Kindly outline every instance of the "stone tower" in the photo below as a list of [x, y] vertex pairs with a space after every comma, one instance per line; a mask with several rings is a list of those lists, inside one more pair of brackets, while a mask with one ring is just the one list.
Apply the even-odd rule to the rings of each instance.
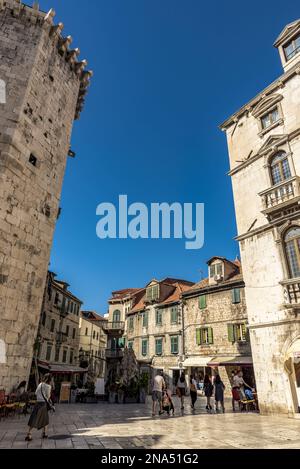
[[8, 391], [23, 380], [27, 380], [31, 364], [55, 225], [58, 215], [61, 192], [67, 158], [70, 153], [70, 141], [73, 121], [79, 117], [91, 75], [90, 71], [85, 71], [86, 61], [78, 61], [79, 49], [70, 50], [72, 38], [62, 36], [63, 23], [53, 24], [55, 13], [52, 9], [48, 13], [40, 12], [36, 1], [32, 7], [22, 4], [20, 0], [0, 0], [0, 387]]

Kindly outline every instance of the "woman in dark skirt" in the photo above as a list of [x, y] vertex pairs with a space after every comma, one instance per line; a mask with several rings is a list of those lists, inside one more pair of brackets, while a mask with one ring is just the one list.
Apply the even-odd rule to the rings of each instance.
[[50, 405], [51, 389], [51, 374], [46, 374], [39, 385], [36, 391], [37, 402], [33, 410], [28, 423], [29, 429], [28, 433], [26, 437], [26, 441], [32, 441], [32, 429], [43, 430], [42, 438], [48, 438], [47, 432], [47, 428], [49, 424], [48, 406]]

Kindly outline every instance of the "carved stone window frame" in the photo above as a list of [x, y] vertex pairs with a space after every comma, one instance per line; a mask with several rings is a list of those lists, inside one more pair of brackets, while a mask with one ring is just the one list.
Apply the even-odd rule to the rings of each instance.
[[284, 275], [284, 281], [291, 280], [294, 278], [291, 275], [289, 267], [289, 263], [286, 252], [285, 243], [285, 238], [286, 234], [290, 229], [295, 228], [300, 228], [300, 220], [289, 220], [280, 226], [275, 228], [275, 242], [277, 243], [279, 250], [279, 254], [281, 259]]
[[[256, 118], [258, 127], [258, 134], [261, 138], [269, 132], [278, 126], [283, 125], [284, 121], [283, 108], [282, 110], [281, 102], [283, 99], [283, 95], [277, 93], [272, 95], [263, 97], [259, 104], [256, 106], [252, 112], [252, 115]], [[270, 113], [276, 109], [278, 109], [279, 119], [268, 127], [264, 128], [262, 123], [262, 119], [266, 114]]]
[[288, 160], [290, 170], [291, 174], [291, 178], [295, 177], [296, 175], [296, 171], [293, 159], [293, 154], [290, 150], [288, 143], [288, 142], [285, 143], [277, 146], [277, 145], [273, 146], [268, 153], [264, 155], [264, 167], [267, 171], [268, 173], [268, 177], [269, 187], [273, 187], [275, 186], [273, 182], [272, 174], [271, 165], [273, 159], [278, 153], [283, 152], [285, 153]]

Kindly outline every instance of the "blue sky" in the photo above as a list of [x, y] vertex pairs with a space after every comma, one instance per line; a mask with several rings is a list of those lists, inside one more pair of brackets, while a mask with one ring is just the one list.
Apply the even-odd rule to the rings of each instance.
[[[72, 147], [78, 157], [69, 160], [62, 193], [62, 214], [56, 229], [50, 268], [69, 283], [73, 292], [84, 301], [84, 307], [105, 313], [111, 291], [123, 288], [144, 286], [150, 279], [169, 276], [198, 281], [207, 270], [206, 261], [215, 254], [235, 258], [239, 251], [235, 241], [236, 229], [231, 183], [227, 174], [229, 167], [225, 136], [217, 129], [220, 123], [282, 73], [279, 57], [272, 44], [284, 26], [300, 15], [295, 1], [285, 0], [284, 7], [276, 0], [244, 2], [237, 1], [163, 0], [40, 0], [40, 7], [47, 11], [51, 6], [57, 11], [56, 20], [65, 23], [64, 34], [73, 36], [73, 46], [81, 48], [81, 58], [87, 58], [94, 75], [82, 117], [74, 126]], [[186, 251], [183, 240], [99, 240], [96, 236], [96, 206], [102, 202], [117, 202], [118, 194], [127, 194], [130, 202], [205, 202], [205, 246], [200, 251]]]

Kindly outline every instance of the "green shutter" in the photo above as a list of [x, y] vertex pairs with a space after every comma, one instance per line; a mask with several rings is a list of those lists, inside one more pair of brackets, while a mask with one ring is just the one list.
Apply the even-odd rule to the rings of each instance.
[[229, 342], [234, 343], [235, 341], [235, 336], [234, 325], [232, 324], [228, 324], [228, 338]]
[[210, 326], [208, 329], [208, 342], [210, 345], [213, 344], [213, 330]]
[[240, 289], [237, 288], [232, 290], [232, 303], [235, 304], [239, 304], [241, 301]]
[[202, 341], [201, 340], [201, 329], [196, 329], [196, 341], [197, 345], [199, 345], [200, 346]]
[[178, 307], [172, 307], [171, 310], [171, 324], [176, 324], [178, 321]]
[[199, 305], [200, 309], [206, 309], [207, 304], [206, 299], [206, 295], [203, 295], [199, 297]]

